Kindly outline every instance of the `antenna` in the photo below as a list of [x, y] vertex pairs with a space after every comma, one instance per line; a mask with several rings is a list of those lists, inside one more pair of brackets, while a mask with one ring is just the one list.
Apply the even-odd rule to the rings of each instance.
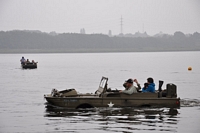
[[123, 19], [121, 15], [120, 27], [121, 25], [121, 34], [123, 34]]
[[143, 34], [144, 32], [144, 22], [143, 24]]

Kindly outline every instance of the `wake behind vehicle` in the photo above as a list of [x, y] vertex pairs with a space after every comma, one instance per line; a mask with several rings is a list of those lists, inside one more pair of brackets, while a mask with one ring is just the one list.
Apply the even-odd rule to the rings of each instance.
[[[177, 98], [176, 89], [176, 85], [172, 84], [167, 84], [166, 93], [164, 96], [161, 91], [157, 91], [156, 93], [141, 93], [143, 92], [136, 93], [130, 94], [132, 95], [121, 93], [117, 90], [112, 90], [107, 88], [108, 84], [108, 78], [104, 77], [102, 77], [99, 87], [95, 92], [94, 94], [87, 93], [85, 94], [78, 94], [76, 90], [74, 89], [67, 89], [62, 91], [58, 91], [55, 89], [52, 90], [51, 94], [44, 95], [44, 97], [49, 104], [55, 106], [67, 108], [84, 108], [105, 107], [140, 107], [145, 106], [152, 107], [150, 106], [157, 107], [162, 107], [179, 108], [180, 106], [180, 98]], [[159, 90], [160, 88], [163, 85], [159, 85]]]

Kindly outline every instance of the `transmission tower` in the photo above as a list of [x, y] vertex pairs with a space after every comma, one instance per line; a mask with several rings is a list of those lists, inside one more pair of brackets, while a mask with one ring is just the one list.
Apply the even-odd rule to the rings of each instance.
[[122, 15], [120, 21], [121, 30], [121, 34], [123, 34], [123, 20]]

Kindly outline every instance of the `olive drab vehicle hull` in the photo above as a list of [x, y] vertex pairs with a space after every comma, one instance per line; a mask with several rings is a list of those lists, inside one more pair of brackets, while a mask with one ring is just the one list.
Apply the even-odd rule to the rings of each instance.
[[120, 93], [115, 90], [114, 91], [107, 89], [107, 86], [108, 78], [104, 77], [102, 77], [98, 90], [93, 94], [88, 94], [90, 93], [84, 94], [78, 94], [75, 89], [71, 89], [60, 91], [53, 89], [51, 94], [45, 95], [44, 96], [44, 97], [50, 105], [67, 108], [83, 108], [104, 107], [139, 107], [143, 106], [152, 107], [162, 107], [179, 108], [180, 106], [180, 98], [177, 98], [176, 89], [176, 85], [172, 84], [167, 84], [167, 88], [165, 92], [165, 95], [162, 94], [162, 92], [150, 93], [144, 93], [138, 92], [140, 93], [134, 93], [130, 95], [128, 94]]

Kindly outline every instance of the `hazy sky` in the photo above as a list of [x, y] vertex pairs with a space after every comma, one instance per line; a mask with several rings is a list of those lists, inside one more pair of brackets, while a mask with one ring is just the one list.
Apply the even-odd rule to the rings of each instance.
[[200, 32], [200, 0], [0, 0], [0, 30], [6, 31], [11, 30], [40, 30], [44, 32], [48, 32], [55, 31], [59, 33], [68, 33], [66, 32], [75, 33], [79, 33], [81, 28], [85, 28], [86, 33], [90, 34], [93, 33], [100, 33], [107, 34], [110, 29], [113, 34], [120, 34], [120, 21], [121, 15], [123, 18], [123, 33], [134, 33], [138, 31], [143, 32], [143, 28], [148, 34], [152, 35], [157, 33], [161, 31], [165, 33], [173, 34], [176, 31], [181, 31], [187, 34], [188, 33]]

